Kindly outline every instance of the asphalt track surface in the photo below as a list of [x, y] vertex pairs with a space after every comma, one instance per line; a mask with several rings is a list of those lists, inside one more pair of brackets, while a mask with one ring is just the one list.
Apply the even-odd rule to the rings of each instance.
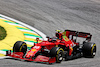
[[51, 65], [43, 64], [39, 63], [27, 62], [11, 59], [1, 59], [0, 62], [0, 67], [53, 67], [51, 66], [56, 67], [100, 67], [100, 44], [99, 46], [100, 42], [100, 1], [98, 0], [0, 0], [0, 14], [4, 14], [5, 15], [23, 22], [32, 26], [36, 28], [44, 33], [49, 36], [54, 36], [55, 30], [58, 29], [63, 30], [68, 29], [80, 31], [89, 32], [93, 35], [92, 41], [96, 43], [97, 45], [97, 53], [95, 57], [96, 58], [81, 58], [73, 60], [68, 61], [64, 61], [60, 64], [55, 64]]

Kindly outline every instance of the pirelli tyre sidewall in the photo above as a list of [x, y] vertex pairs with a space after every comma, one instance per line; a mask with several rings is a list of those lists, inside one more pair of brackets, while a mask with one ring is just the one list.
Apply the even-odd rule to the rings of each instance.
[[58, 47], [53, 47], [50, 51], [50, 53], [52, 57], [56, 57], [56, 63], [61, 63], [62, 59], [63, 61], [64, 50], [62, 48]]
[[83, 56], [85, 57], [89, 57], [93, 58], [96, 54], [96, 44], [92, 42], [87, 42], [83, 44]]
[[21, 41], [17, 41], [14, 45], [13, 48], [13, 52], [21, 52], [26, 53], [27, 49], [27, 44], [26, 43]]

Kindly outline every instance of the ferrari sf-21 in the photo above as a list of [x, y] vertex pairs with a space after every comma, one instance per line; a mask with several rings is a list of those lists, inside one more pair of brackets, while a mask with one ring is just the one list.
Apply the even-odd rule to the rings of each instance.
[[[49, 38], [51, 37], [47, 37], [47, 40], [43, 40], [43, 41], [39, 43], [38, 40], [39, 42], [39, 38], [36, 38], [37, 43], [34, 43], [34, 44], [29, 51], [27, 48], [27, 44], [26, 43], [22, 41], [18, 41], [14, 44], [13, 49], [13, 51], [9, 50], [10, 51], [6, 51], [6, 55], [14, 58], [18, 58], [19, 59], [28, 61], [41, 62], [50, 64], [55, 63], [61, 63], [62, 60], [68, 60], [80, 57], [89, 57], [93, 58], [96, 54], [96, 44], [92, 42], [91, 41], [92, 35], [89, 33], [81, 32], [70, 30], [66, 30], [63, 32], [59, 30], [57, 30], [56, 34], [55, 32], [55, 37]], [[82, 38], [80, 39], [79, 40], [80, 42], [80, 40], [84, 40], [80, 43], [79, 41], [78, 43], [78, 37], [79, 38]]]

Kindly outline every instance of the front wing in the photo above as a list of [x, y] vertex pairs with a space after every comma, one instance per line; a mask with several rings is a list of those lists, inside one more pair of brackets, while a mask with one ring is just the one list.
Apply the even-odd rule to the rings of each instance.
[[38, 55], [35, 59], [34, 57], [30, 58], [25, 58], [23, 52], [16, 52], [6, 51], [6, 56], [10, 56], [10, 57], [19, 59], [23, 60], [36, 62], [49, 63], [49, 64], [54, 63], [56, 62], [56, 58], [54, 57], [48, 57], [40, 55]]

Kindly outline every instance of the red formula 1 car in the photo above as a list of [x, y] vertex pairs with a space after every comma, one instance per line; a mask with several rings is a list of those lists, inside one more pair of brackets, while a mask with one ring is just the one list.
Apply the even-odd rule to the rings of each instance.
[[[36, 39], [37, 40], [37, 43], [34, 44], [34, 46], [31, 47], [31, 49], [29, 50], [27, 49], [27, 46], [25, 42], [22, 42], [22, 41], [18, 41], [14, 44], [14, 46], [13, 46], [13, 52], [11, 52], [11, 50], [6, 52], [7, 54], [5, 55], [10, 56], [14, 58], [18, 58], [23, 60], [27, 60], [27, 61], [34, 61], [34, 62], [45, 62], [51, 64], [51, 63], [55, 63], [56, 62], [56, 63], [60, 63], [61, 61], [65, 59], [65, 60], [73, 59], [73, 58], [77, 58], [77, 57], [92, 57], [93, 58], [96, 55], [96, 44], [92, 42], [90, 42], [91, 41], [91, 37], [93, 36], [90, 33], [85, 33], [85, 32], [78, 32], [78, 31], [66, 30], [64, 32], [62, 32], [60, 30], [57, 30], [56, 36], [52, 38], [47, 37], [48, 39], [47, 41], [43, 41], [41, 43], [38, 43], [38, 41], [39, 39], [38, 38]], [[82, 43], [78, 42], [78, 38], [83, 38], [83, 39], [79, 39], [79, 40], [83, 40]], [[83, 40], [84, 38], [85, 40]]]

